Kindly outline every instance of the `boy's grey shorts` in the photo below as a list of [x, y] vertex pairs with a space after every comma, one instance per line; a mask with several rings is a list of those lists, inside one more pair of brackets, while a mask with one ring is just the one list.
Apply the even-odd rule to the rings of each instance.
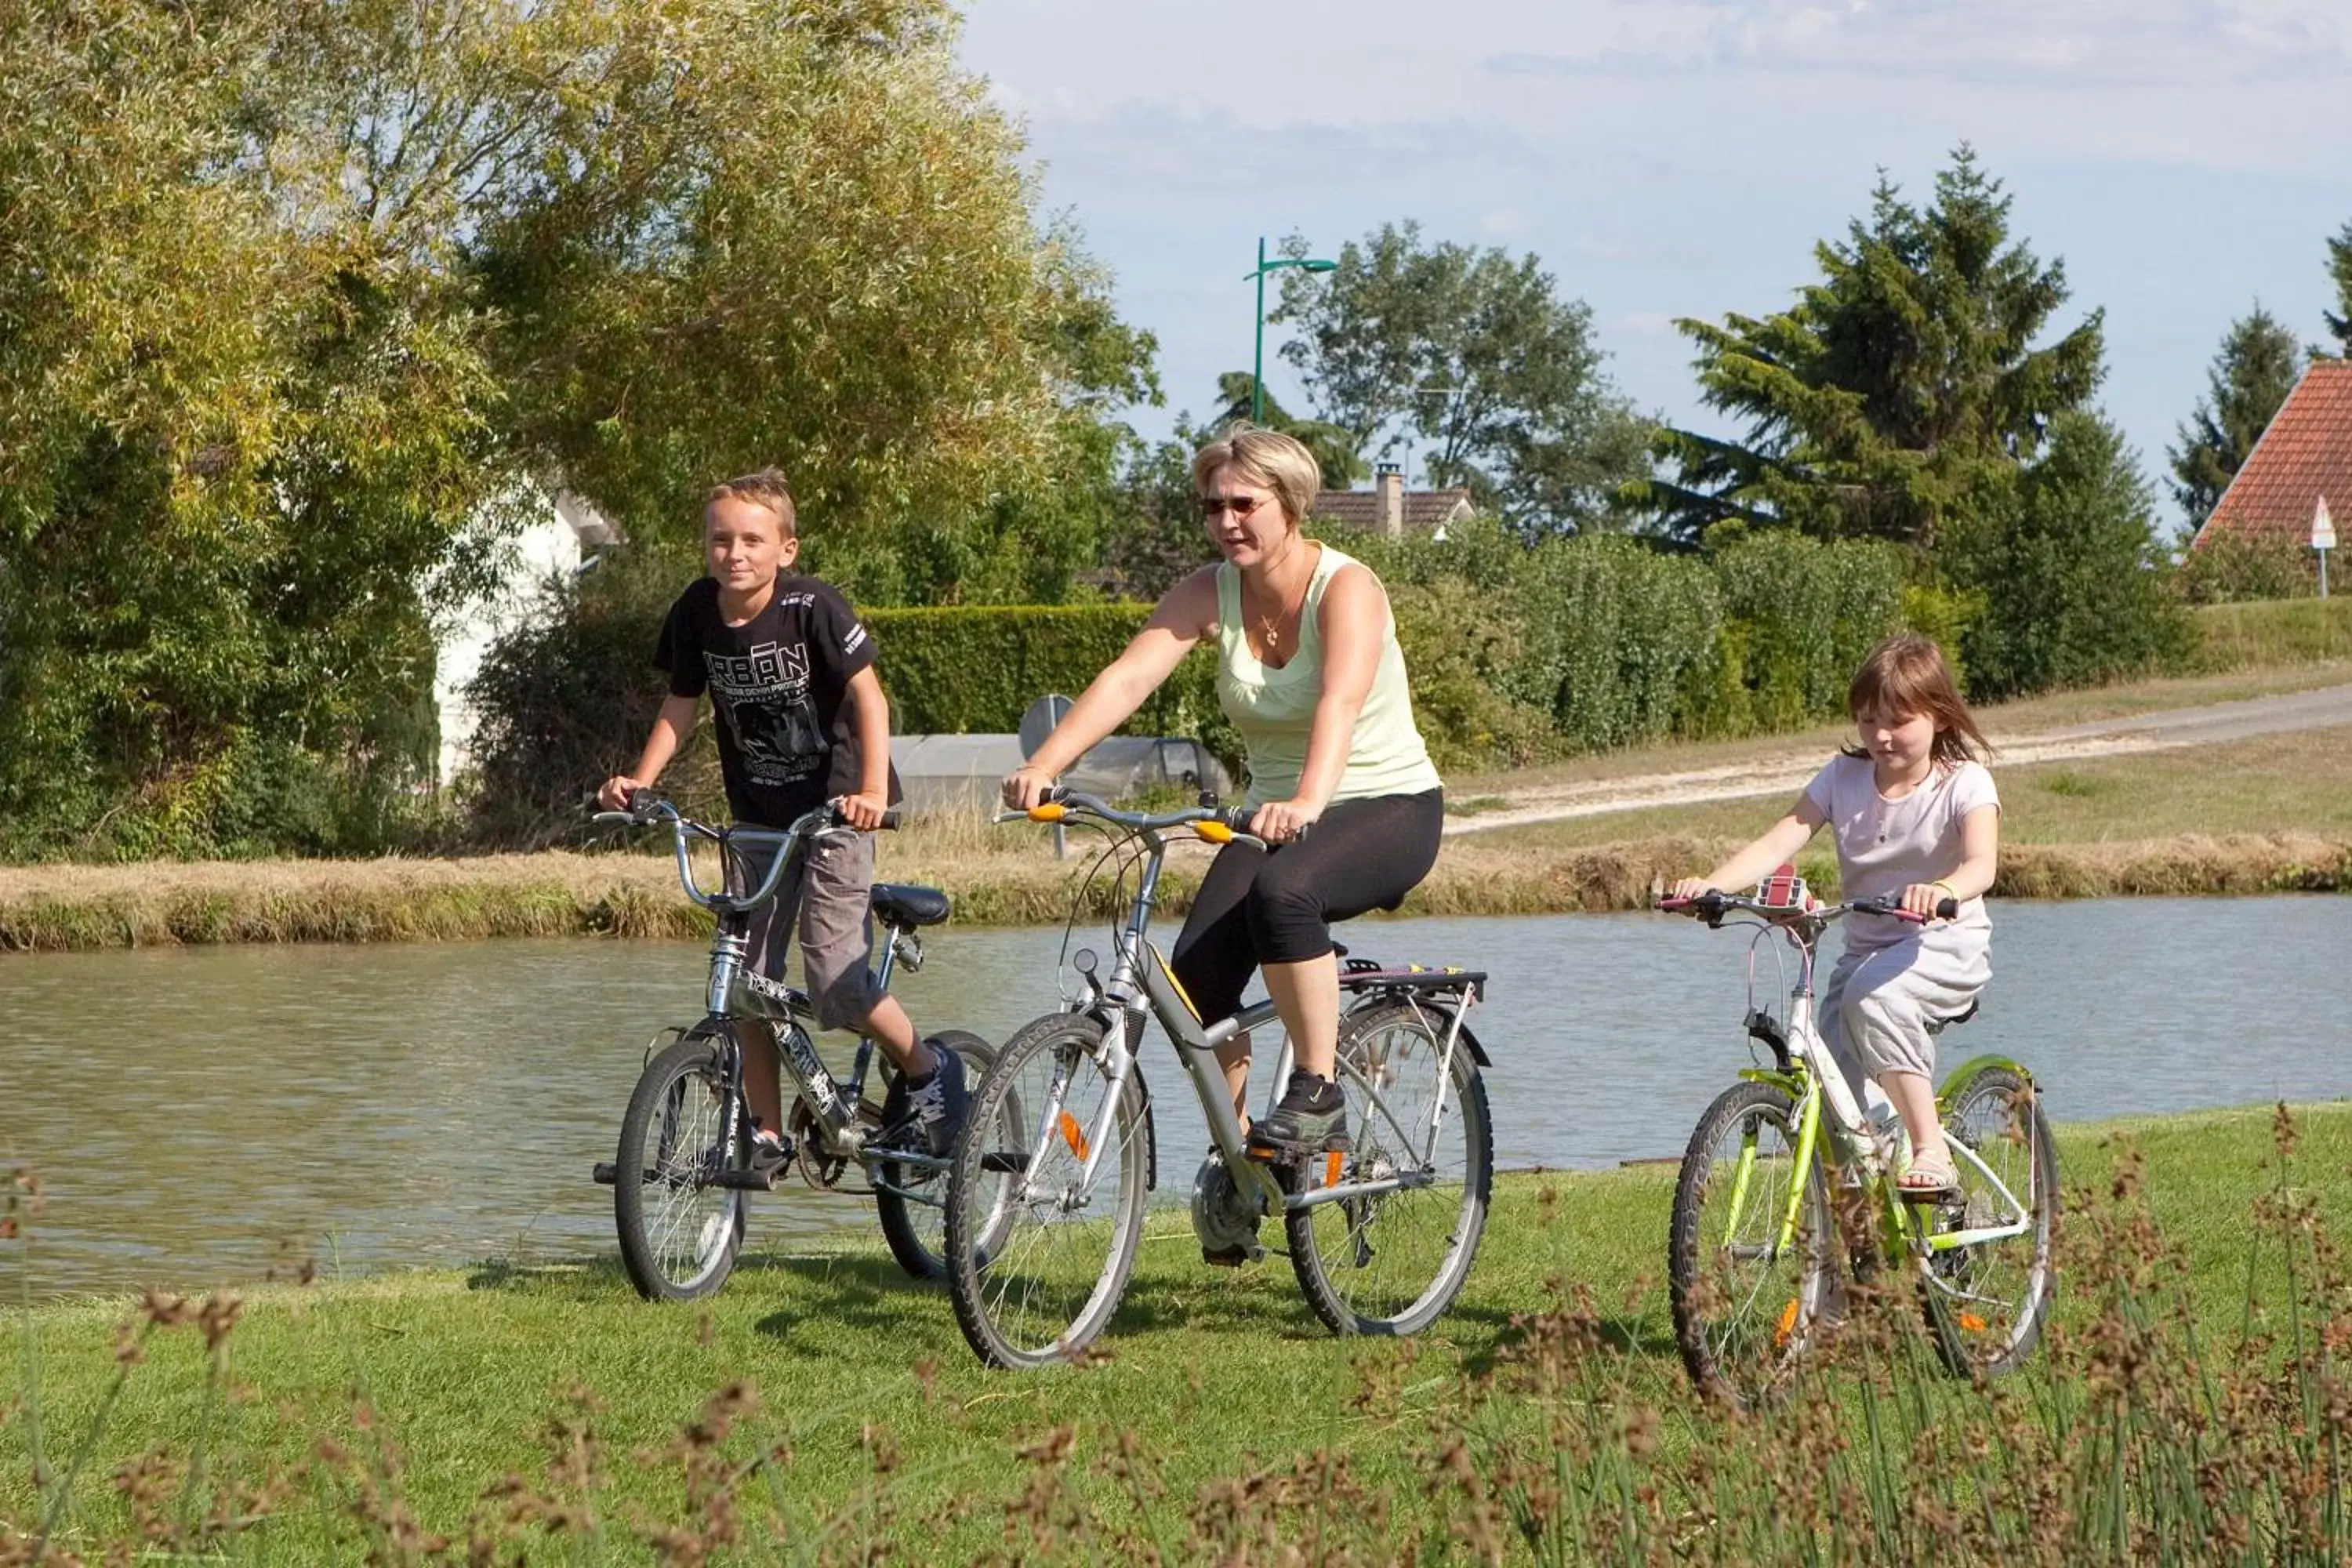
[[[805, 988], [813, 1001], [819, 1026], [830, 1029], [861, 1026], [882, 997], [870, 968], [872, 926], [870, 902], [874, 855], [872, 835], [860, 833], [808, 840], [798, 866], [787, 871], [775, 897], [751, 916], [747, 961], [761, 973], [782, 982], [796, 912]], [[744, 846], [727, 856], [727, 889], [731, 893], [753, 890], [766, 875], [774, 847]]]

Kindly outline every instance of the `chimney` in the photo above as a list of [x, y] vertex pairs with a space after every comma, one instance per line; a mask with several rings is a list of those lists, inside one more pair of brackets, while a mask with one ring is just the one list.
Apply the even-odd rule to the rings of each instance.
[[1404, 481], [1401, 466], [1394, 463], [1376, 464], [1374, 478], [1375, 508], [1374, 518], [1376, 528], [1383, 536], [1393, 539], [1402, 537], [1404, 520]]

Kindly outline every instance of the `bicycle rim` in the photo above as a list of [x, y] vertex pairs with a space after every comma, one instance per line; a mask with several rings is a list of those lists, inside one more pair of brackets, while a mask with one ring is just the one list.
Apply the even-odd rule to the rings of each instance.
[[[905, 1272], [918, 1279], [942, 1279], [948, 1271], [945, 1249], [947, 1171], [944, 1167], [886, 1158], [876, 1162], [877, 1215], [887, 1244]], [[926, 1037], [934, 1049], [954, 1051], [964, 1062], [967, 1084], [977, 1084], [994, 1058], [994, 1048], [980, 1037], [961, 1030], [945, 1030]], [[894, 1078], [882, 1113], [883, 1127], [902, 1140], [919, 1136], [908, 1124], [908, 1099], [902, 1078]]]
[[[1943, 1357], [1955, 1373], [1999, 1375], [2022, 1363], [2037, 1342], [2052, 1289], [2052, 1235], [2057, 1202], [2055, 1150], [2036, 1094], [2021, 1076], [2003, 1068], [1980, 1073], [1948, 1109], [1944, 1120], [1948, 1138], [1954, 1142], [1958, 1190], [1933, 1211], [1937, 1233], [2004, 1227], [2022, 1217], [2025, 1228], [2018, 1235], [1929, 1254], [1923, 1280], [1928, 1319]], [[1959, 1153], [1961, 1146], [1973, 1152], [1984, 1170]]]
[[[1100, 1025], [1066, 1013], [1036, 1021], [1008, 1042], [974, 1097], [971, 1123], [950, 1170], [946, 1237], [950, 1282], [960, 1325], [975, 1352], [993, 1367], [1032, 1367], [1078, 1358], [1113, 1315], [1133, 1267], [1145, 1204], [1143, 1100], [1132, 1077], [1121, 1089], [1115, 1116], [1102, 1117], [1111, 1089], [1095, 1053]], [[1098, 1156], [1091, 1183], [1081, 1180], [1088, 1157]]]
[[[1717, 1098], [1695, 1130], [1679, 1171], [1670, 1236], [1670, 1293], [1677, 1338], [1688, 1372], [1704, 1391], [1749, 1408], [1773, 1396], [1802, 1356], [1821, 1318], [1833, 1278], [1827, 1254], [1833, 1231], [1818, 1159], [1798, 1169], [1793, 1101], [1772, 1086], [1744, 1082]], [[1780, 1245], [1792, 1194], [1802, 1182], [1796, 1232], [1786, 1247]]]
[[1431, 1009], [1399, 1005], [1378, 1008], [1349, 1021], [1337, 1052], [1338, 1076], [1347, 1100], [1351, 1148], [1341, 1156], [1310, 1156], [1302, 1168], [1313, 1186], [1411, 1180], [1413, 1186], [1286, 1211], [1284, 1225], [1294, 1271], [1317, 1315], [1335, 1332], [1397, 1335], [1415, 1333], [1444, 1313], [1465, 1282], [1482, 1232], [1491, 1193], [1492, 1139], [1485, 1087], [1466, 1038], [1456, 1039], [1450, 1065], [1444, 1050], [1447, 1016]]
[[625, 1266], [638, 1292], [651, 1300], [691, 1300], [716, 1290], [732, 1268], [744, 1230], [744, 1193], [715, 1184], [719, 1173], [741, 1163], [742, 1121], [728, 1092], [727, 1047], [715, 1036], [697, 1031], [656, 1056], [641, 1077], [625, 1117], [616, 1159], [615, 1218]]

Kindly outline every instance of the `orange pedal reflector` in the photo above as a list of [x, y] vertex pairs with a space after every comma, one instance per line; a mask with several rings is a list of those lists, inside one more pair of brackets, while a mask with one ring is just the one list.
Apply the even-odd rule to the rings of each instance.
[[1326, 1154], [1324, 1185], [1328, 1187], [1339, 1185], [1341, 1174], [1344, 1156], [1339, 1151], [1328, 1151]]
[[1058, 1117], [1059, 1131], [1066, 1144], [1076, 1158], [1083, 1162], [1088, 1158], [1088, 1142], [1078, 1122], [1067, 1110], [1062, 1110]]
[[1964, 1331], [1974, 1333], [1985, 1331], [1989, 1326], [1986, 1320], [1974, 1313], [1965, 1311], [1958, 1314], [1958, 1321], [1959, 1325]]
[[1793, 1333], [1800, 1310], [1800, 1300], [1792, 1299], [1784, 1306], [1776, 1328], [1775, 1338], [1776, 1348], [1784, 1348]]

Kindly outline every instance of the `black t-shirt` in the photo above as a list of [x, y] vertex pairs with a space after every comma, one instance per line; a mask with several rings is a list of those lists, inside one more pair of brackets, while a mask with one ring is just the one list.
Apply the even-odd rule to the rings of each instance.
[[[779, 828], [835, 796], [857, 792], [865, 779], [852, 708], [845, 700], [849, 680], [877, 659], [873, 639], [839, 593], [814, 576], [779, 576], [770, 604], [742, 626], [728, 626], [719, 609], [718, 583], [707, 576], [689, 586], [673, 605], [663, 627], [654, 662], [667, 672], [672, 695], [698, 698], [708, 689], [718, 718], [721, 767], [730, 807], [738, 821]], [[902, 799], [895, 767], [888, 777], [888, 802]]]

